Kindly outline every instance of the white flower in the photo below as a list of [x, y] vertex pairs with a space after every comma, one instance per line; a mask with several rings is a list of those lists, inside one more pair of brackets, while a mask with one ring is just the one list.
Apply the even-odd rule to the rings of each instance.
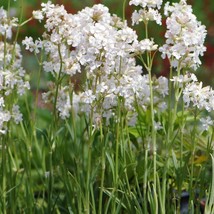
[[4, 107], [5, 106], [4, 103], [4, 98], [2, 97], [0, 97], [0, 108]]
[[[43, 63], [43, 67], [46, 72], [51, 72], [54, 78], [61, 72], [63, 80], [59, 89], [59, 94], [57, 98], [57, 109], [62, 119], [68, 118], [72, 107], [79, 111], [89, 114], [93, 109], [94, 113], [94, 121], [96, 122], [97, 118], [104, 117], [107, 122], [112, 117], [114, 117], [116, 108], [118, 104], [118, 99], [124, 99], [124, 108], [126, 108], [132, 116], [136, 113], [134, 107], [137, 101], [140, 106], [145, 110], [150, 106], [150, 96], [149, 79], [148, 75], [142, 75], [142, 67], [136, 65], [136, 60], [134, 57], [135, 52], [155, 51], [157, 46], [152, 39], [147, 39], [139, 42], [135, 31], [129, 27], [126, 21], [122, 21], [118, 16], [109, 14], [108, 8], [100, 4], [96, 5], [91, 8], [87, 7], [76, 14], [70, 14], [65, 11], [64, 7], [58, 5], [54, 5], [49, 2], [46, 4], [42, 3], [42, 13], [46, 22], [42, 43], [44, 51], [47, 56]], [[168, 85], [165, 78], [159, 78], [155, 81], [154, 96], [155, 106], [160, 110], [166, 108], [163, 104], [162, 98], [168, 94]], [[157, 9], [163, 1], [152, 1], [146, 1], [145, 13], [140, 15], [147, 21], [154, 20], [159, 23], [162, 21]], [[83, 84], [78, 94], [69, 94], [71, 85], [66, 85], [73, 77], [78, 72], [83, 72], [87, 79]], [[54, 98], [54, 91], [56, 86], [52, 85], [47, 93], [43, 95], [45, 102], [53, 102]], [[30, 39], [24, 42], [26, 46], [29, 50], [35, 48], [35, 43]], [[71, 96], [74, 100], [69, 100]]]
[[33, 18], [39, 20], [40, 23], [42, 19], [43, 21], [44, 17], [43, 12], [38, 10], [39, 11], [34, 11], [32, 12], [33, 16]]
[[[23, 95], [28, 88], [29, 90], [29, 82], [25, 81], [25, 71], [22, 67], [22, 58], [20, 46], [17, 43], [16, 45], [5, 42], [0, 42], [0, 91], [2, 91], [0, 99], [0, 133], [4, 135], [7, 131], [7, 122], [13, 119], [15, 123], [19, 123], [22, 119], [22, 115], [19, 111], [19, 107], [16, 103], [19, 95]], [[12, 94], [14, 95], [9, 98], [11, 105], [7, 105], [7, 98]], [[6, 45], [6, 50], [5, 48]]]
[[163, 127], [159, 121], [158, 122], [154, 121], [154, 126], [155, 130], [159, 130], [163, 129]]
[[33, 39], [32, 37], [28, 37], [26, 36], [24, 40], [23, 39], [22, 44], [26, 46], [26, 47], [25, 49], [30, 51], [31, 52], [35, 52], [37, 55], [40, 51], [41, 48], [42, 50], [42, 41], [39, 39], [34, 42], [33, 43]]
[[19, 107], [18, 105], [13, 105], [12, 112], [12, 114], [11, 115], [15, 122], [17, 124], [21, 122], [23, 120], [22, 115], [20, 112]]
[[212, 101], [214, 96], [214, 92], [211, 87], [207, 86], [206, 87], [202, 87], [202, 82], [189, 82], [185, 87], [183, 91], [183, 98], [184, 102], [186, 105], [187, 108], [188, 106], [189, 108], [190, 104], [197, 107], [200, 110], [204, 110], [210, 111], [214, 109]]
[[145, 39], [143, 40], [142, 40], [138, 43], [134, 44], [135, 50], [137, 53], [141, 53], [141, 54], [147, 51], [149, 52], [157, 50], [158, 46], [158, 45], [154, 43], [153, 39]]
[[147, 9], [141, 9], [138, 11], [135, 10], [132, 15], [132, 25], [139, 24], [139, 22], [144, 21], [142, 22], [147, 23], [149, 21], [154, 21], [158, 24], [160, 25], [162, 24], [161, 20], [161, 18], [162, 20], [161, 15], [158, 11], [158, 10], [151, 8]]
[[7, 16], [7, 13], [3, 8], [2, 6], [0, 9], [0, 35], [1, 35], [7, 39], [11, 39], [12, 35], [12, 29], [13, 27], [17, 27], [18, 25], [18, 19], [14, 17], [11, 18]]
[[96, 98], [96, 97], [92, 92], [92, 90], [88, 90], [84, 92], [83, 92], [80, 97], [81, 97], [81, 102], [88, 104], [92, 104], [93, 102]]
[[174, 75], [172, 79], [169, 80], [175, 83], [174, 84], [178, 85], [178, 87], [182, 88], [184, 84], [191, 82], [196, 82], [198, 81], [196, 75], [192, 73], [188, 73], [184, 75], [175, 76]]
[[154, 7], [160, 8], [160, 7], [162, 4], [162, 0], [132, 0], [128, 3], [131, 5], [140, 6], [144, 8], [145, 7], [149, 7], [149, 8], [151, 7], [156, 8]]
[[204, 45], [205, 36], [207, 32], [204, 25], [197, 21], [196, 16], [192, 14], [192, 10], [191, 6], [187, 4], [185, 0], [184, 0], [179, 3], [175, 3], [171, 6], [169, 6], [169, 3], [166, 3], [165, 8], [165, 15], [168, 16], [166, 21], [167, 29], [165, 34], [166, 40], [166, 44], [159, 48], [160, 52], [162, 52], [162, 58], [168, 57], [172, 66], [180, 69], [183, 68], [190, 68], [196, 70], [201, 63], [199, 56], [202, 56], [206, 49]]
[[212, 120], [210, 116], [205, 117], [207, 118], [202, 118], [200, 119], [202, 126], [201, 128], [203, 132], [204, 131], [206, 130], [207, 132], [210, 126], [211, 128], [214, 124], [214, 121]]
[[66, 92], [67, 87], [62, 88], [59, 92], [59, 94], [57, 98], [57, 104], [56, 106], [59, 112], [60, 117], [63, 119], [65, 119], [69, 117], [70, 116], [71, 104], [70, 97], [68, 92]]
[[3, 125], [11, 119], [11, 115], [10, 115], [9, 111], [5, 110], [2, 110], [0, 107], [0, 133], [5, 134], [6, 132], [6, 126]]

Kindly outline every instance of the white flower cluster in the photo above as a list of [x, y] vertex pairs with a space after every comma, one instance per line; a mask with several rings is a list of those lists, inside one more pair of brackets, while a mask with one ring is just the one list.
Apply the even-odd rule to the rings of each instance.
[[167, 29], [165, 36], [166, 38], [166, 43], [159, 49], [162, 54], [162, 58], [168, 57], [172, 66], [180, 69], [183, 68], [190, 68], [195, 70], [201, 63], [199, 56], [202, 56], [206, 49], [204, 45], [204, 41], [206, 36], [207, 30], [206, 32], [205, 26], [198, 22], [196, 16], [192, 12], [192, 7], [187, 4], [185, 0], [181, 0], [180, 3], [173, 3], [171, 7], [167, 1], [164, 10], [166, 16], [168, 16], [166, 21]]
[[142, 40], [138, 43], [136, 43], [134, 44], [135, 52], [136, 55], [145, 53], [146, 52], [151, 52], [157, 50], [158, 46], [158, 45], [154, 43], [153, 39], [144, 39]]
[[214, 110], [214, 91], [210, 86], [202, 87], [202, 82], [193, 81], [193, 82], [188, 83], [185, 87], [183, 91], [183, 99], [186, 105], [186, 107], [189, 107], [190, 105], [195, 106], [200, 110], [206, 110], [209, 112]]
[[131, 5], [140, 6], [144, 8], [146, 7], [151, 8], [156, 8], [156, 6], [159, 10], [162, 4], [163, 0], [132, 0], [128, 3]]
[[170, 80], [174, 82], [175, 86], [176, 85], [181, 88], [182, 88], [183, 96], [183, 100], [187, 108], [190, 107], [196, 107], [200, 110], [206, 110], [209, 112], [213, 110], [214, 110], [214, 90], [209, 86], [204, 87], [202, 86], [202, 82], [198, 82], [198, 80], [194, 73], [188, 73], [184, 75], [175, 76]]
[[12, 35], [12, 28], [18, 26], [18, 19], [14, 17], [13, 18], [9, 18], [7, 15], [7, 13], [1, 6], [0, 11], [0, 35], [1, 35], [7, 39], [11, 39]]
[[25, 92], [25, 90], [30, 88], [29, 84], [30, 83], [24, 80], [25, 72], [21, 65], [22, 57], [20, 51], [20, 47], [17, 43], [14, 50], [14, 46], [8, 43], [0, 42], [0, 133], [6, 133], [6, 122], [12, 119], [18, 124], [22, 119], [22, 115], [19, 110], [19, 106], [16, 103], [15, 99], [12, 98], [17, 96], [15, 95], [23, 95]]
[[138, 24], [142, 21], [145, 23], [146, 23], [149, 21], [154, 21], [158, 24], [161, 25], [161, 15], [158, 10], [161, 6], [162, 4], [162, 0], [132, 0], [128, 3], [131, 5], [140, 6], [143, 8], [139, 10], [140, 11], [135, 10], [132, 15], [132, 23], [133, 25]]
[[[29, 82], [24, 80], [25, 72], [21, 65], [22, 61], [22, 58], [20, 46], [18, 44], [14, 45], [7, 42], [0, 41], [0, 134], [5, 134], [7, 130], [6, 123], [12, 119], [15, 123], [19, 123], [22, 119], [22, 115], [19, 110], [19, 106], [16, 103], [17, 95], [23, 95], [26, 89], [29, 89]], [[12, 27], [16, 26], [15, 23], [15, 18], [11, 20], [7, 18], [7, 12], [0, 7], [0, 33], [4, 38], [9, 39], [12, 37]]]
[[[136, 65], [136, 61], [133, 54], [135, 52], [151, 51], [157, 48], [152, 40], [144, 41], [147, 45], [141, 50], [137, 49], [143, 45], [138, 42], [136, 32], [127, 26], [127, 23], [115, 15], [110, 14], [107, 7], [100, 4], [95, 5], [91, 8], [87, 7], [76, 14], [69, 14], [65, 11], [64, 6], [54, 5], [49, 2], [46, 4], [42, 3], [42, 10], [34, 12], [34, 17], [40, 21], [43, 17], [46, 21], [45, 25], [46, 31], [43, 35], [42, 45], [46, 53], [50, 57], [43, 63], [44, 71], [52, 73], [55, 77], [61, 72], [70, 79], [77, 73], [84, 73], [87, 79], [80, 93], [71, 96], [68, 87], [62, 85], [59, 91], [59, 97], [57, 99], [57, 108], [61, 117], [64, 119], [69, 116], [69, 109], [73, 106], [79, 106], [80, 110], [87, 112], [94, 111], [104, 117], [109, 118], [114, 114], [114, 110], [118, 103], [118, 99], [122, 99], [125, 107], [131, 111], [134, 110], [134, 104], [137, 98], [139, 104], [145, 109], [150, 105], [150, 100], [149, 79], [147, 75], [142, 76], [142, 68]], [[168, 92], [167, 78], [161, 78], [161, 80], [156, 79], [156, 94], [155, 103], [159, 105], [162, 101], [161, 97], [165, 96]], [[26, 38], [24, 42], [26, 48], [33, 51], [37, 47], [31, 39]], [[46, 101], [50, 100], [49, 93], [45, 94]], [[73, 97], [73, 103], [70, 98]]]
[[[194, 73], [188, 73], [184, 75], [175, 76], [170, 80], [174, 83], [175, 87], [179, 87], [181, 90], [183, 96], [183, 100], [187, 109], [190, 108], [197, 108], [201, 113], [204, 109], [205, 110], [209, 112], [214, 110], [214, 91], [210, 86], [202, 87], [202, 82], [198, 82], [198, 80]], [[204, 115], [200, 115], [200, 119], [201, 125], [200, 129], [203, 133], [203, 131], [208, 131], [208, 129], [214, 125], [214, 120], [212, 120], [210, 116], [204, 117], [202, 116]]]

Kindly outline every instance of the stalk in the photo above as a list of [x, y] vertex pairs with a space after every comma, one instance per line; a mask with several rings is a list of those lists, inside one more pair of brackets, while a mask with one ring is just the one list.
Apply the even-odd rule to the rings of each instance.
[[57, 104], [57, 100], [59, 92], [60, 84], [61, 86], [62, 64], [63, 62], [61, 53], [60, 49], [60, 45], [58, 45], [58, 52], [60, 60], [60, 68], [57, 76], [56, 83], [56, 89], [54, 99], [53, 114], [53, 118], [51, 126], [50, 140], [49, 144], [50, 144], [49, 158], [49, 162], [48, 187], [48, 211], [50, 214], [53, 210], [52, 211], [53, 202], [52, 204], [53, 188], [54, 181], [53, 174], [53, 152], [55, 148], [55, 145], [57, 140], [57, 136], [55, 136], [55, 134], [57, 131], [57, 126], [58, 118], [56, 106]]
[[[182, 105], [181, 126], [180, 141], [180, 169], [182, 169], [183, 165], [183, 153], [184, 137], [184, 129], [185, 125], [184, 116], [184, 102], [182, 98]], [[178, 202], [177, 211], [180, 212], [180, 199], [182, 191], [183, 174], [183, 171], [180, 176], [178, 190], [178, 195], [179, 199]]]
[[145, 154], [144, 169], [145, 170], [144, 174], [143, 191], [143, 195], [144, 201], [143, 206], [144, 212], [145, 214], [148, 210], [147, 205], [147, 200], [145, 200], [147, 197], [147, 192], [148, 176], [148, 152], [149, 152], [148, 147], [148, 143], [146, 142]]
[[19, 24], [15, 35], [14, 44], [13, 50], [11, 63], [12, 65], [15, 58], [15, 53], [16, 47], [15, 49], [18, 38], [20, 30], [20, 28], [22, 25], [21, 24], [23, 16], [23, 0], [21, 0], [20, 6], [20, 10], [19, 23]]
[[114, 175], [115, 173], [114, 180], [113, 194], [116, 194], [112, 197], [114, 197], [113, 202], [112, 212], [115, 213], [116, 213], [116, 201], [118, 185], [118, 181], [119, 177], [118, 178], [119, 164], [119, 152], [120, 136], [120, 119], [121, 115], [120, 106], [120, 100], [118, 97], [118, 107], [117, 111], [116, 126], [116, 140], [115, 157], [115, 170]]
[[125, 15], [126, 17], [126, 0], [124, 0], [123, 3], [123, 21], [127, 20], [126, 19]]
[[191, 159], [190, 174], [189, 191], [190, 196], [189, 199], [189, 211], [192, 212], [191, 208], [190, 203], [193, 203], [194, 195], [193, 182], [194, 178], [193, 180], [194, 174], [194, 159], [196, 147], [196, 133], [197, 129], [196, 131], [197, 123], [197, 107], [195, 107], [194, 116], [194, 124], [192, 134], [192, 144]]
[[156, 142], [156, 133], [155, 126], [154, 111], [153, 94], [153, 86], [152, 82], [151, 69], [149, 69], [149, 78], [150, 96], [150, 107], [151, 115], [152, 127], [151, 134], [152, 140], [153, 158], [153, 183], [154, 199], [155, 205], [154, 203], [155, 213], [158, 213], [158, 204], [156, 194], [157, 196], [157, 181], [156, 177], [157, 169], [157, 161]]
[[1, 147], [2, 155], [1, 153], [2, 157], [1, 172], [2, 176], [1, 189], [1, 210], [2, 214], [6, 214], [6, 173], [7, 175], [6, 164], [7, 166], [6, 161], [7, 157], [6, 156], [6, 146], [5, 139], [3, 138], [1, 138], [2, 143]]
[[102, 169], [100, 170], [102, 170], [101, 173], [101, 182], [100, 187], [99, 202], [99, 214], [102, 214], [102, 209], [103, 197], [104, 185], [105, 169], [105, 145], [103, 139], [104, 139], [103, 132], [102, 121], [100, 121], [100, 141], [102, 142], [100, 142], [102, 146], [101, 164]]
[[87, 169], [86, 186], [86, 204], [85, 213], [90, 213], [90, 187], [91, 171], [91, 165], [92, 151], [93, 135], [93, 107], [90, 114], [89, 123], [89, 134], [88, 151], [88, 160]]
[[[151, 71], [152, 67], [152, 60], [151, 53], [149, 52], [146, 53], [147, 65], [147, 69], [149, 77], [150, 98], [150, 102], [151, 120], [152, 124], [151, 137], [152, 143], [153, 167], [153, 182], [154, 200], [154, 207], [155, 213], [158, 213], [158, 209], [157, 192], [157, 179], [156, 175], [157, 171], [157, 162], [156, 139], [155, 119], [154, 116], [154, 103], [153, 86], [152, 75]], [[147, 39], [148, 37], [148, 24], [149, 23], [145, 22], [145, 33]]]

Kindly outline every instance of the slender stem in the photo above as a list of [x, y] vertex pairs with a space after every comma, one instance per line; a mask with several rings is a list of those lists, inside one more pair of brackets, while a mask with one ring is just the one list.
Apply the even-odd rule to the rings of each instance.
[[[184, 102], [182, 98], [181, 102], [182, 108], [181, 106], [182, 110], [181, 121], [180, 130], [181, 128], [180, 135], [180, 169], [184, 168], [183, 167], [183, 153], [184, 137], [184, 130], [185, 126], [184, 115]], [[181, 170], [181, 174], [178, 176], [180, 176], [178, 190], [178, 202], [177, 211], [180, 212], [180, 202], [182, 189], [183, 177], [183, 170]]]
[[0, 138], [2, 139], [1, 149], [2, 153], [1, 156], [2, 154], [2, 160], [1, 165], [2, 173], [1, 171], [2, 176], [1, 176], [2, 181], [1, 186], [1, 199], [2, 197], [1, 204], [1, 210], [2, 214], [6, 214], [6, 171], [7, 173], [6, 166], [7, 166], [6, 161], [7, 160], [6, 153], [6, 145], [5, 141], [6, 142], [4, 137]]
[[[62, 78], [61, 80], [62, 68], [63, 61], [60, 48], [60, 45], [58, 45], [58, 52], [60, 60], [60, 66], [56, 81], [56, 87], [55, 96], [54, 103], [54, 107], [53, 111], [54, 121], [53, 125], [56, 126], [57, 124], [57, 118], [58, 120], [57, 114], [57, 110], [56, 105], [57, 107], [57, 101], [59, 90], [61, 84]], [[54, 131], [56, 131], [55, 129]]]
[[171, 148], [171, 141], [173, 128], [172, 115], [172, 82], [170, 81], [172, 78], [172, 66], [170, 66], [169, 86], [169, 90], [168, 105], [168, 121], [167, 134], [166, 138], [167, 137], [164, 150], [165, 148], [166, 163], [164, 167], [163, 175], [162, 186], [162, 202], [161, 200], [162, 213], [166, 212], [165, 211], [166, 197], [167, 177], [167, 174], [169, 162], [169, 158], [170, 152], [171, 152], [169, 148]]
[[155, 124], [154, 111], [153, 94], [153, 85], [151, 73], [151, 71], [149, 68], [149, 78], [150, 96], [150, 106], [151, 116], [152, 128], [151, 133], [152, 141], [153, 159], [153, 184], [154, 192], [155, 209], [155, 213], [158, 213], [158, 209], [157, 198], [156, 199], [155, 195], [157, 195], [157, 182], [156, 178], [157, 168], [157, 161], [156, 142], [156, 133]]
[[57, 131], [58, 113], [57, 115], [57, 100], [61, 83], [62, 66], [63, 62], [60, 47], [60, 45], [58, 45], [58, 51], [60, 62], [60, 66], [59, 71], [57, 75], [56, 84], [56, 88], [54, 100], [53, 113], [53, 118], [51, 126], [51, 130], [49, 144], [50, 144], [49, 157], [49, 171], [48, 182], [49, 180], [48, 187], [48, 212], [50, 213], [52, 212], [53, 204], [52, 202], [53, 188], [54, 181], [53, 176], [53, 152], [55, 148], [56, 140], [57, 142], [57, 137], [55, 134]]
[[147, 213], [148, 210], [147, 205], [147, 200], [144, 199], [147, 198], [147, 190], [148, 174], [148, 157], [149, 149], [147, 141], [145, 144], [145, 151], [144, 166], [144, 171], [145, 169], [144, 175], [143, 190], [144, 201], [143, 205], [144, 213]]
[[99, 202], [99, 214], [102, 214], [102, 210], [103, 198], [104, 185], [105, 169], [105, 148], [104, 139], [103, 132], [102, 121], [100, 121], [100, 141], [102, 142], [100, 142], [102, 146], [101, 164], [101, 182], [100, 187]]
[[90, 213], [90, 188], [91, 184], [90, 186], [91, 176], [91, 161], [92, 151], [93, 135], [93, 110], [94, 112], [93, 106], [90, 113], [89, 124], [89, 135], [88, 150], [87, 169], [86, 186], [86, 207], [84, 212], [86, 213]]
[[115, 208], [116, 204], [116, 199], [118, 186], [118, 182], [119, 176], [118, 178], [119, 168], [119, 152], [120, 136], [120, 123], [121, 119], [120, 121], [121, 115], [121, 101], [119, 97], [118, 98], [118, 105], [117, 110], [116, 127], [116, 140], [115, 157], [115, 169], [114, 186], [114, 191], [115, 195], [114, 198], [113, 202], [114, 201], [112, 210], [114, 214], [116, 212]]
[[[34, 125], [35, 123], [36, 117], [38, 104], [38, 100], [40, 87], [40, 83], [42, 71], [43, 54], [44, 53], [41, 53], [39, 64], [38, 76], [37, 81], [36, 89], [35, 104], [33, 116]], [[35, 128], [34, 130], [34, 137], [35, 135]]]
[[25, 21], [21, 23], [20, 24], [19, 26], [21, 27], [28, 23], [29, 21], [33, 20], [33, 17], [31, 17]]
[[[190, 195], [189, 200], [189, 204], [193, 202], [194, 196], [193, 180], [194, 176], [194, 159], [196, 147], [196, 133], [197, 129], [196, 131], [197, 121], [197, 108], [196, 106], [194, 113], [194, 123], [192, 133], [192, 144], [191, 159], [190, 174], [189, 191]], [[192, 212], [192, 210], [188, 210], [191, 212]], [[191, 206], [188, 207], [191, 209]]]
[[10, 8], [11, 4], [11, 0], [8, 0], [7, 10], [8, 16], [9, 18]]
[[123, 21], [127, 20], [126, 19], [126, 0], [124, 0], [123, 3]]
[[12, 65], [15, 59], [16, 44], [18, 39], [19, 34], [21, 25], [19, 24], [22, 22], [23, 14], [23, 0], [21, 0], [20, 6], [20, 10], [19, 23], [16, 33], [15, 38], [13, 43], [14, 43], [13, 51], [12, 52], [12, 58], [11, 63]]
[[[152, 152], [153, 158], [153, 182], [154, 200], [154, 207], [155, 213], [158, 213], [158, 209], [157, 192], [157, 175], [156, 177], [157, 169], [157, 153], [156, 148], [157, 150], [156, 139], [155, 118], [154, 111], [154, 100], [153, 89], [152, 70], [153, 56], [152, 58], [151, 52], [146, 52], [146, 63], [144, 61], [141, 57], [143, 64], [147, 64], [145, 66], [146, 69], [148, 73], [149, 79], [150, 97], [150, 102], [151, 120], [151, 136], [152, 148], [153, 154]], [[148, 38], [148, 24], [145, 20], [144, 24], [145, 26], [145, 37]], [[147, 162], [144, 163], [147, 165]], [[148, 155], [148, 153], [145, 154]], [[144, 185], [146, 185], [145, 182]], [[145, 207], [144, 208], [145, 210]]]

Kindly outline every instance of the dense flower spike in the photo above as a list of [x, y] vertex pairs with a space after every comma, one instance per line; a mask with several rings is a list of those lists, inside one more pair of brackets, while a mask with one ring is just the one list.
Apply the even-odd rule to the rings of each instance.
[[202, 56], [206, 49], [204, 45], [205, 36], [207, 32], [204, 25], [197, 21], [196, 16], [192, 12], [192, 7], [187, 4], [185, 0], [181, 0], [180, 3], [173, 3], [171, 7], [167, 1], [164, 10], [167, 17], [166, 23], [167, 27], [167, 30], [165, 35], [166, 39], [166, 43], [159, 49], [162, 54], [162, 58], [168, 57], [172, 66], [180, 69], [183, 68], [190, 68], [196, 70], [201, 63], [199, 56]]

